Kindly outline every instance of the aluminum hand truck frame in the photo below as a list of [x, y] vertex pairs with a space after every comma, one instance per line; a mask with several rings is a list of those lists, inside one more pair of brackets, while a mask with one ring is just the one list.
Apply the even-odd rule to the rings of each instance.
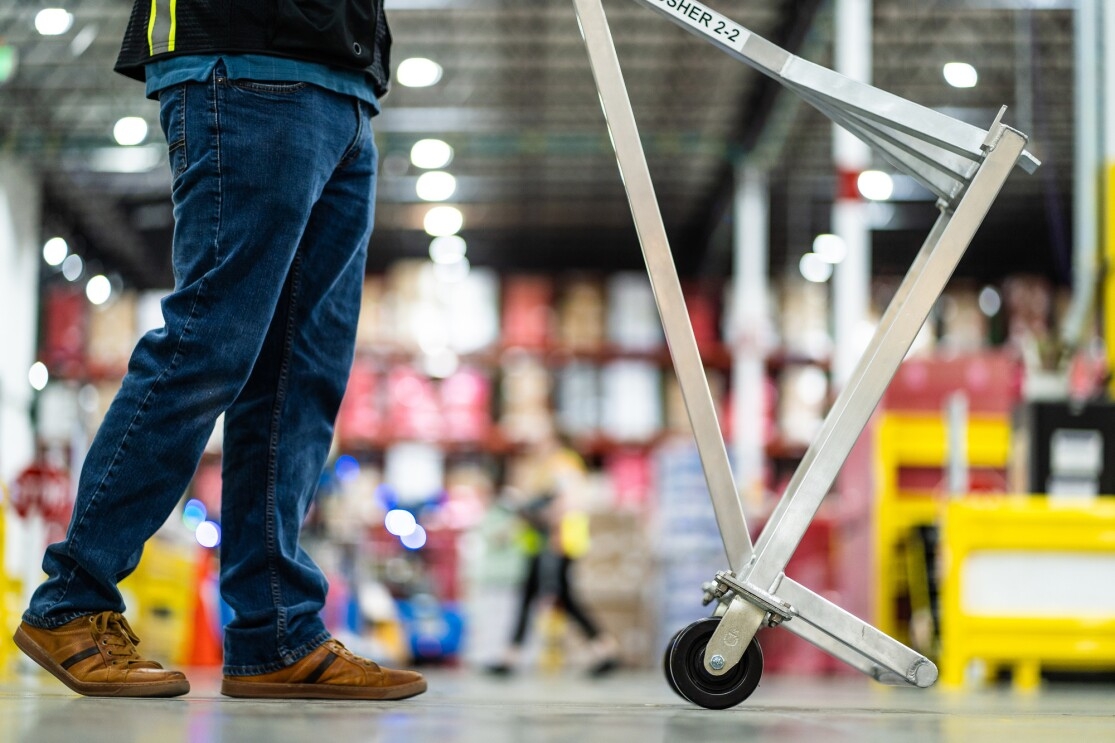
[[668, 684], [683, 697], [703, 707], [723, 709], [742, 702], [756, 689], [762, 669], [762, 654], [754, 635], [764, 626], [780, 626], [883, 683], [929, 687], [937, 680], [938, 670], [930, 660], [786, 576], [785, 568], [912, 342], [1016, 163], [1031, 174], [1040, 164], [1025, 148], [1026, 136], [1002, 123], [1004, 108], [986, 131], [799, 58], [695, 0], [635, 0], [781, 83], [869, 145], [896, 168], [912, 176], [937, 196], [940, 214], [852, 374], [838, 396], [755, 544], [751, 540], [665, 231], [615, 47], [600, 0], [573, 0], [674, 366], [694, 434], [729, 565], [705, 586], [707, 603], [717, 602], [713, 615], [679, 631], [666, 649], [665, 664]]

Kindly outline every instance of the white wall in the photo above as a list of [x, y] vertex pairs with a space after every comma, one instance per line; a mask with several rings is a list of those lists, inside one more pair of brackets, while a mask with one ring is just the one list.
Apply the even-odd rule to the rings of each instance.
[[30, 411], [33, 391], [28, 382], [27, 372], [35, 359], [38, 315], [38, 285], [39, 281], [41, 189], [37, 176], [24, 164], [7, 156], [0, 156], [0, 481], [9, 485], [16, 474], [31, 461], [34, 451], [34, 440], [30, 422]]

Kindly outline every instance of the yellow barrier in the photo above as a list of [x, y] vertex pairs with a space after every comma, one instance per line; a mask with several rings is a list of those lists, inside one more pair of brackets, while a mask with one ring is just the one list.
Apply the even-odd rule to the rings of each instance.
[[[887, 412], [880, 417], [876, 431], [874, 544], [875, 564], [875, 621], [880, 630], [909, 643], [909, 629], [899, 619], [896, 609], [900, 595], [908, 593], [911, 569], [899, 558], [909, 544], [911, 532], [915, 527], [936, 525], [939, 521], [946, 494], [940, 490], [901, 491], [899, 484], [899, 472], [903, 467], [937, 468], [943, 472], [948, 459], [946, 423], [939, 414], [914, 412]], [[967, 460], [972, 468], [1006, 468], [1010, 442], [1010, 426], [1005, 417], [973, 414], [969, 417], [967, 435]]]
[[[188, 658], [192, 645], [197, 594], [197, 570], [198, 548], [174, 545], [158, 539], [151, 539], [146, 545], [142, 559], [135, 572], [119, 585], [128, 607], [129, 622], [142, 640], [142, 652], [149, 657], [182, 665]], [[18, 652], [11, 638], [20, 620], [23, 596], [21, 582], [5, 573], [3, 563], [6, 508], [0, 497], [0, 679], [12, 672]]]
[[12, 671], [16, 650], [12, 638], [19, 621], [21, 608], [19, 604], [22, 598], [21, 583], [6, 573], [4, 563], [6, 545], [5, 536], [7, 509], [7, 490], [0, 483], [0, 679], [5, 677]]
[[[1042, 611], [1040, 616], [993, 616], [984, 608], [973, 612], [965, 600], [965, 566], [975, 557], [1009, 560], [1019, 555], [1050, 560], [1060, 555], [1101, 561], [1102, 573], [1086, 579], [1109, 594], [1115, 581], [1115, 560], [1106, 560], [1115, 557], [1115, 504], [1105, 498], [1093, 503], [1062, 504], [1034, 495], [956, 500], [947, 505], [941, 541], [946, 563], [941, 596], [941, 684], [961, 687], [971, 661], [983, 661], [990, 672], [1002, 667], [1012, 669], [1014, 688], [1027, 691], [1039, 686], [1042, 667], [1060, 670], [1115, 670], [1115, 615], [1094, 612]], [[1044, 587], [1036, 578], [1023, 593], [1023, 598], [1040, 597]]]
[[176, 545], [156, 538], [148, 541], [138, 568], [129, 577], [120, 583], [119, 588], [125, 599], [129, 623], [142, 641], [140, 652], [146, 656], [176, 665], [187, 663], [193, 639], [195, 610], [198, 599], [198, 560], [202, 557], [197, 546]]

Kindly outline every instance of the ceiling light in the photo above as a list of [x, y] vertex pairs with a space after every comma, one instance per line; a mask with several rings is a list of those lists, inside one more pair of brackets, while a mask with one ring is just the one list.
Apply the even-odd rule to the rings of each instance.
[[845, 242], [841, 237], [831, 234], [821, 234], [816, 237], [813, 243], [813, 252], [824, 261], [831, 264], [837, 264], [843, 261], [847, 254], [847, 246]]
[[212, 521], [207, 520], [198, 525], [195, 531], [195, 540], [202, 546], [208, 548], [214, 548], [220, 545], [221, 539], [221, 530], [219, 525]]
[[411, 550], [416, 550], [420, 549], [426, 544], [427, 538], [427, 533], [423, 527], [418, 525], [413, 532], [399, 538], [404, 547]]
[[410, 153], [411, 161], [416, 167], [426, 169], [436, 169], [446, 167], [453, 159], [453, 150], [446, 142], [436, 139], [422, 139], [413, 145]]
[[945, 64], [943, 68], [943, 74], [946, 81], [952, 86], [958, 88], [972, 88], [976, 86], [978, 82], [978, 72], [971, 64], [960, 62], [951, 62]]
[[86, 285], [86, 295], [89, 301], [95, 305], [101, 305], [108, 301], [111, 295], [112, 291], [111, 283], [106, 276], [98, 274], [89, 279]]
[[54, 36], [66, 33], [71, 27], [73, 23], [73, 15], [64, 9], [60, 8], [46, 8], [38, 12], [35, 17], [34, 24], [37, 31], [43, 36]]
[[884, 201], [890, 198], [893, 193], [894, 187], [893, 180], [889, 174], [874, 169], [861, 172], [857, 179], [857, 187], [862, 196], [873, 201]]
[[463, 215], [457, 208], [450, 206], [438, 206], [430, 209], [424, 219], [424, 227], [427, 233], [436, 237], [453, 235], [460, 231], [463, 225]]
[[451, 174], [444, 171], [430, 171], [420, 175], [415, 186], [418, 197], [426, 201], [443, 201], [451, 197], [456, 190], [456, 178]]
[[136, 145], [142, 143], [146, 137], [148, 132], [148, 126], [146, 121], [140, 117], [130, 116], [119, 119], [116, 123], [113, 130], [114, 138], [119, 145], [126, 146]]
[[69, 251], [67, 242], [62, 237], [54, 237], [46, 241], [43, 247], [43, 258], [46, 263], [51, 266], [60, 266], [67, 256]]
[[28, 381], [34, 390], [41, 391], [45, 388], [49, 380], [49, 373], [47, 367], [41, 362], [35, 362], [30, 368], [28, 374]]
[[385, 527], [388, 532], [396, 536], [405, 536], [414, 532], [418, 525], [416, 519], [412, 513], [403, 509], [394, 509], [387, 512], [384, 519]]
[[396, 80], [402, 85], [408, 87], [428, 87], [434, 85], [441, 79], [443, 70], [439, 64], [429, 59], [420, 57], [404, 59], [396, 68]]
[[465, 257], [467, 245], [464, 239], [454, 234], [434, 238], [431, 242], [429, 248], [429, 252], [432, 262], [439, 264], [448, 264], [457, 262]]
[[994, 317], [1000, 310], [1002, 306], [1002, 299], [1000, 294], [993, 286], [985, 286], [980, 292], [978, 296], [978, 304], [981, 311], [988, 317]]
[[84, 270], [84, 263], [80, 256], [73, 253], [66, 257], [62, 263], [62, 274], [67, 280], [73, 282], [78, 280], [81, 276]]
[[799, 262], [799, 269], [803, 277], [808, 281], [815, 283], [822, 283], [831, 278], [833, 272], [833, 268], [832, 264], [825, 261], [818, 255], [812, 252], [803, 255]]

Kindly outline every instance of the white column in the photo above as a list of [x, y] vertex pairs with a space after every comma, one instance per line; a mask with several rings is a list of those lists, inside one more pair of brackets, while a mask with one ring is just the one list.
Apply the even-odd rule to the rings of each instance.
[[41, 202], [38, 178], [31, 170], [15, 160], [0, 156], [0, 316], [4, 317], [0, 325], [0, 481], [10, 485], [16, 474], [31, 461], [34, 454], [34, 438], [30, 418], [33, 393], [28, 381], [28, 371], [35, 359], [37, 331], [40, 252], [40, 218]]
[[[1102, 237], [1104, 269], [1104, 289], [1102, 301], [1103, 312], [1104, 336], [1109, 365], [1115, 365], [1115, 9], [1107, 2], [1099, 2], [1102, 27], [1100, 45], [1102, 80], [1095, 90], [1100, 91], [1101, 101], [1099, 110], [1103, 163], [1102, 168], [1103, 195], [1099, 211], [1102, 215]], [[1115, 393], [1115, 379], [1108, 387], [1109, 394]]]
[[1080, 343], [1088, 327], [1095, 297], [1100, 255], [1100, 227], [1101, 223], [1100, 198], [1104, 170], [1103, 141], [1101, 125], [1101, 67], [1104, 52], [1101, 0], [1079, 0], [1074, 19], [1075, 83], [1074, 118], [1075, 156], [1074, 160], [1073, 269], [1073, 300], [1064, 320], [1063, 337], [1071, 346]]
[[767, 172], [756, 167], [743, 164], [736, 166], [733, 208], [733, 319], [730, 337], [732, 356], [732, 423], [735, 476], [748, 515], [758, 512], [764, 499], [763, 472], [765, 457], [764, 414], [763, 416], [767, 353], [770, 339], [770, 322], [768, 309], [769, 219], [769, 196]]
[[[834, 163], [839, 185], [832, 211], [832, 230], [847, 243], [847, 258], [835, 267], [833, 279], [833, 327], [832, 384], [836, 391], [843, 389], [869, 340], [868, 324], [871, 268], [871, 252], [868, 205], [856, 190], [855, 177], [871, 165], [871, 152], [868, 146], [838, 127], [834, 127]], [[870, 528], [860, 528], [870, 523], [873, 487], [871, 435], [865, 433], [856, 444], [836, 480], [835, 489], [839, 495], [843, 537], [836, 565], [837, 585], [845, 609], [860, 616], [867, 616], [870, 608], [870, 582], [864, 579], [864, 569], [872, 560]], [[835, 0], [835, 66], [837, 71], [861, 82], [870, 83], [872, 76], [872, 0]]]
[[[843, 239], [847, 247], [847, 256], [835, 269], [833, 279], [833, 321], [834, 349], [832, 362], [833, 382], [838, 389], [846, 382], [868, 340], [865, 328], [868, 318], [871, 268], [870, 235], [867, 205], [854, 189], [854, 177], [871, 165], [870, 147], [838, 127], [834, 127], [834, 163], [839, 185], [832, 211], [832, 227], [835, 234]], [[872, 49], [872, 0], [837, 0], [835, 5], [834, 50], [835, 69], [842, 74], [865, 83], [871, 83]]]

